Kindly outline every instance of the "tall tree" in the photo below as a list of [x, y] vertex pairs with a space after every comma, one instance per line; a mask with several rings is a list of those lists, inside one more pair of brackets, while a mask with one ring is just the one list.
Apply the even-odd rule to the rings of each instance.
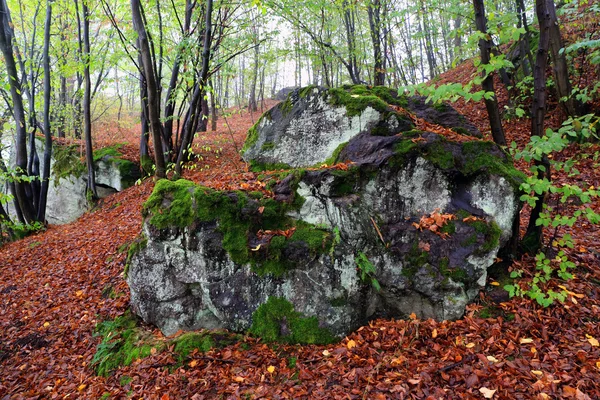
[[160, 178], [166, 177], [166, 165], [162, 143], [162, 127], [160, 119], [160, 100], [157, 82], [156, 72], [153, 61], [146, 27], [143, 21], [141, 13], [141, 5], [139, 0], [131, 0], [131, 7], [133, 24], [134, 28], [138, 35], [138, 49], [141, 60], [141, 68], [143, 72], [146, 83], [148, 104], [148, 114], [150, 130], [152, 135], [156, 170], [156, 176]]
[[[506, 141], [504, 133], [496, 95], [494, 88], [493, 75], [483, 70], [483, 80], [481, 86], [486, 92], [492, 95], [485, 95], [485, 103], [488, 114], [492, 135], [494, 142], [500, 145], [506, 146]], [[484, 0], [473, 0], [473, 4], [474, 8], [476, 25], [481, 34], [479, 41], [479, 45], [481, 57], [481, 64], [484, 65], [490, 64], [492, 43], [487, 33], [487, 18], [485, 14], [484, 4]]]

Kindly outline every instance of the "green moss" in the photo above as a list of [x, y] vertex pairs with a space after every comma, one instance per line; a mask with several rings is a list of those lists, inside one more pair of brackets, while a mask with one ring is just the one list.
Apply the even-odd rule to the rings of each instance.
[[327, 344], [332, 343], [336, 340], [329, 330], [319, 327], [319, 323], [317, 317], [305, 317], [300, 313], [295, 311], [294, 307], [290, 302], [283, 298], [277, 297], [269, 297], [266, 303], [262, 304], [254, 313], [252, 319], [252, 325], [249, 332], [260, 337], [267, 342], [281, 342], [293, 344]]
[[138, 326], [138, 319], [128, 311], [113, 320], [107, 320], [99, 323], [96, 327], [94, 335], [102, 337], [102, 342], [98, 345], [91, 363], [98, 375], [107, 376], [114, 370], [122, 366], [128, 366], [135, 360], [147, 357], [154, 353], [172, 349], [180, 365], [186, 358], [195, 351], [205, 352], [216, 347], [221, 347], [235, 343], [239, 339], [238, 335], [222, 332], [204, 332], [200, 333], [190, 332], [173, 339], [165, 341], [159, 341], [151, 333], [144, 330]]
[[312, 91], [319, 87], [316, 85], [309, 85], [299, 90], [299, 97], [301, 98], [305, 98], [312, 93]]
[[[300, 208], [305, 199], [296, 195], [291, 203], [278, 202], [270, 198], [263, 197], [252, 199], [243, 192], [223, 192], [196, 185], [191, 182], [182, 180], [176, 182], [161, 180], [156, 185], [153, 193], [144, 205], [144, 214], [149, 217], [149, 223], [159, 229], [171, 227], [185, 228], [193, 226], [197, 221], [202, 222], [217, 221], [218, 230], [222, 235], [222, 245], [236, 264], [250, 264], [253, 270], [260, 275], [271, 274], [279, 276], [297, 265], [293, 262], [286, 259], [283, 255], [287, 247], [296, 242], [305, 242], [311, 257], [327, 252], [332, 245], [331, 232], [301, 221], [294, 222], [285, 214], [290, 210]], [[249, 240], [250, 234], [259, 230], [285, 230], [295, 227], [295, 233], [288, 239], [283, 236], [274, 236], [270, 243], [262, 245], [253, 251], [249, 250]], [[294, 171], [294, 180], [291, 185], [296, 185], [304, 171]], [[257, 212], [251, 212], [254, 207]]]
[[438, 141], [428, 146], [426, 146], [423, 154], [424, 158], [431, 162], [442, 169], [449, 169], [454, 167], [455, 163], [454, 157], [452, 153], [445, 148], [442, 141]]
[[[157, 182], [152, 194], [143, 206], [143, 215], [151, 213], [150, 224], [159, 229], [163, 229], [170, 226], [175, 226], [180, 228], [184, 228], [190, 225], [194, 220], [195, 215], [192, 211], [192, 200], [195, 184], [189, 181], [181, 179], [176, 181], [162, 179]], [[168, 200], [169, 204], [165, 206], [165, 200]]]
[[130, 265], [132, 260], [134, 256], [147, 247], [148, 242], [147, 237], [143, 234], [142, 234], [132, 242], [128, 247], [127, 252], [127, 256], [124, 271], [124, 276], [127, 277], [129, 270]]
[[470, 136], [472, 135], [464, 128], [462, 127], [455, 127], [451, 129], [453, 130], [453, 131], [459, 134]]
[[154, 172], [154, 163], [153, 159], [149, 156], [143, 155], [145, 156], [141, 156], [140, 162], [141, 164], [141, 168], [145, 176], [149, 176], [153, 174]]
[[56, 187], [60, 179], [67, 178], [71, 176], [78, 178], [85, 174], [87, 171], [86, 165], [81, 160], [78, 150], [79, 149], [78, 145], [53, 145], [53, 154], [54, 162], [52, 168], [52, 174], [54, 177], [54, 183]]
[[314, 225], [301, 221], [296, 222], [296, 229], [293, 235], [291, 236], [290, 241], [300, 241], [306, 243], [312, 254], [320, 254], [326, 252], [331, 247], [331, 232], [318, 228]]
[[241, 150], [242, 154], [247, 151], [250, 147], [254, 146], [258, 140], [258, 127], [263, 117], [261, 117], [248, 131], [245, 142]]
[[111, 146], [106, 147], [99, 149], [94, 150], [93, 154], [93, 158], [94, 162], [100, 161], [105, 157], [111, 157], [118, 158], [123, 157], [123, 154], [119, 151], [124, 144], [119, 143]]
[[347, 170], [331, 170], [330, 173], [334, 176], [334, 180], [331, 184], [330, 191], [331, 195], [341, 197], [355, 192], [355, 187], [361, 180], [361, 173], [360, 168], [356, 167], [352, 167]]
[[348, 144], [348, 142], [346, 142], [339, 145], [338, 146], [327, 160], [325, 160], [324, 164], [329, 165], [327, 166], [335, 165], [338, 161], [339, 156], [342, 151]]
[[266, 142], [261, 146], [261, 150], [263, 151], [267, 151], [273, 149], [275, 146], [276, 145], [272, 142]]
[[[502, 231], [495, 221], [489, 223], [480, 219], [465, 222], [470, 226], [474, 228], [475, 233], [473, 234], [463, 241], [462, 245], [466, 247], [476, 243], [479, 235], [484, 236], [484, 242], [480, 248], [479, 252], [485, 253], [491, 251], [499, 246], [499, 242]], [[471, 215], [467, 212], [463, 210], [458, 210], [457, 215], [463, 220]]]
[[450, 268], [449, 264], [449, 260], [446, 256], [439, 261], [439, 270], [442, 275], [446, 277], [450, 278], [455, 282], [464, 282], [468, 279], [466, 272], [459, 268]]
[[421, 250], [418, 246], [418, 239], [413, 244], [410, 251], [408, 253], [405, 258], [405, 262], [402, 269], [402, 275], [407, 277], [412, 278], [421, 267], [428, 262], [429, 258], [429, 254], [425, 251]]
[[102, 342], [98, 345], [94, 356], [91, 363], [95, 369], [97, 374], [101, 376], [108, 376], [111, 371], [121, 366], [126, 366], [131, 364], [134, 360], [147, 357], [152, 353], [152, 349], [161, 350], [164, 348], [164, 344], [154, 340], [152, 337], [137, 327], [137, 320], [128, 311], [125, 314], [113, 320], [109, 320], [99, 323], [96, 327], [94, 335], [102, 337]]
[[456, 225], [454, 221], [448, 221], [441, 227], [440, 232], [445, 234], [450, 235], [454, 234], [456, 231]]
[[468, 176], [482, 169], [486, 169], [491, 174], [496, 174], [503, 177], [514, 187], [518, 189], [520, 185], [526, 178], [525, 174], [515, 168], [510, 157], [506, 154], [506, 159], [496, 156], [491, 153], [493, 148], [498, 148], [493, 142], [485, 141], [472, 141], [463, 144], [464, 164], [460, 169], [462, 173]]
[[342, 106], [346, 107], [347, 115], [350, 117], [360, 115], [367, 107], [371, 107], [381, 113], [386, 113], [390, 111], [388, 104], [380, 98], [375, 95], [365, 93], [363, 94], [356, 94], [360, 92], [350, 93], [342, 88], [333, 88], [328, 91], [330, 105], [338, 106]]
[[439, 112], [444, 112], [448, 111], [448, 107], [445, 103], [441, 102], [436, 102], [432, 105], [435, 110]]

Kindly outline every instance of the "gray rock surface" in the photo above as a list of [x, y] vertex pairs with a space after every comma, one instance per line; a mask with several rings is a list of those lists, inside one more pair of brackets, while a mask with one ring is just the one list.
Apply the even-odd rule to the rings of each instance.
[[[500, 249], [511, 240], [512, 228], [520, 209], [518, 185], [522, 176], [513, 168], [511, 160], [493, 143], [476, 140], [462, 143], [451, 142], [434, 133], [413, 131], [410, 125], [403, 127], [407, 132], [391, 135], [376, 129], [379, 123], [374, 117], [369, 123], [377, 132], [360, 129], [337, 154], [337, 161], [352, 162], [347, 169], [328, 169], [294, 170], [274, 176], [273, 198], [212, 191], [185, 181], [160, 181], [145, 206], [144, 243], [130, 260], [127, 281], [130, 287], [132, 309], [146, 321], [156, 325], [168, 336], [181, 329], [220, 328], [242, 331], [252, 327], [254, 312], [270, 298], [285, 298], [301, 315], [317, 318], [320, 325], [340, 338], [374, 317], [406, 317], [414, 312], [419, 318], [454, 319], [461, 317], [467, 304], [477, 296]], [[290, 157], [282, 153], [276, 162], [297, 159], [296, 149], [290, 149]], [[279, 124], [277, 111], [271, 110], [272, 125]], [[284, 336], [289, 327], [282, 319], [280, 333]], [[305, 111], [294, 114], [297, 119], [306, 120]], [[323, 146], [331, 150], [333, 146], [325, 138]], [[336, 110], [336, 121], [346, 118]], [[320, 108], [325, 102], [314, 101]]]
[[[47, 222], [51, 224], [66, 224], [75, 220], [88, 210], [88, 201], [86, 196], [87, 180], [85, 166], [80, 160], [79, 154], [62, 152], [59, 157], [69, 157], [66, 169], [72, 172], [61, 172], [60, 176], [56, 175], [57, 152], [55, 144], [51, 161], [50, 183], [49, 187], [46, 214]], [[110, 156], [105, 156], [95, 161], [96, 182], [98, 189], [98, 193], [101, 198], [131, 186], [139, 176], [139, 169], [134, 163]], [[13, 142], [8, 136], [3, 136], [2, 141], [2, 158], [9, 163], [14, 163]], [[44, 142], [40, 139], [36, 139], [36, 150], [41, 157], [44, 151]], [[15, 215], [14, 207], [10, 202], [6, 207], [9, 215]], [[7, 194], [8, 190], [6, 185], [2, 185], [0, 191]]]

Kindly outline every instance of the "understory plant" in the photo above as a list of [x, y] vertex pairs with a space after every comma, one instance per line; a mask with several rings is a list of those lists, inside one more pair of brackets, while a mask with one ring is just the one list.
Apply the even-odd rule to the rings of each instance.
[[[523, 193], [520, 199], [533, 207], [540, 198], [545, 199], [544, 210], [534, 224], [553, 230], [546, 243], [531, 243], [530, 238], [525, 237], [522, 244], [526, 250], [537, 250], [535, 268], [530, 283], [520, 281], [504, 286], [511, 296], [527, 296], [545, 307], [551, 305], [555, 300], [564, 301], [566, 294], [564, 290], [557, 292], [547, 288], [548, 281], [553, 278], [568, 280], [573, 278], [572, 270], [577, 266], [570, 258], [568, 249], [573, 249], [575, 244], [570, 234], [566, 233], [564, 228], [571, 228], [583, 218], [594, 224], [600, 223], [600, 216], [590, 207], [598, 199], [599, 191], [592, 186], [558, 183], [547, 178], [548, 174], [543, 165], [535, 164], [530, 167], [531, 174], [521, 186]], [[578, 118], [568, 118], [558, 130], [547, 129], [543, 137], [533, 136], [528, 144], [522, 151], [517, 151], [514, 141], [511, 146], [511, 150], [516, 160], [522, 159], [528, 162], [541, 161], [543, 157], [547, 157], [553, 170], [565, 172], [569, 177], [580, 175], [575, 166], [576, 160], [557, 161], [554, 156], [566, 148], [573, 139], [586, 139], [596, 134], [596, 124], [598, 119], [589, 114]], [[576, 198], [580, 206], [572, 213], [566, 206], [569, 201]], [[511, 278], [520, 278], [524, 275], [524, 270], [512, 270]], [[540, 170], [545, 174], [537, 174]]]

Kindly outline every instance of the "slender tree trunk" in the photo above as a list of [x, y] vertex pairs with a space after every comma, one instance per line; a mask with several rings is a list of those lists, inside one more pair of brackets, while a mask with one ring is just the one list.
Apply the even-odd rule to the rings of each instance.
[[[21, 84], [17, 71], [12, 44], [14, 37], [14, 33], [10, 19], [10, 15], [6, 0], [0, 0], [0, 47], [3, 54], [11, 93], [16, 135], [15, 141], [16, 155], [15, 163], [17, 168], [17, 178], [26, 175], [27, 167], [26, 126], [25, 114], [23, 105]], [[21, 179], [17, 179], [15, 183], [15, 198], [18, 210], [22, 213], [23, 220], [28, 223], [36, 221], [36, 215], [32, 201], [27, 195], [27, 182]]]
[[382, 54], [381, 43], [381, 6], [382, 8], [381, 0], [371, 0], [368, 4], [367, 10], [369, 19], [369, 24], [373, 49], [374, 63], [373, 80], [373, 84], [377, 86], [381, 85], [385, 85], [385, 79], [384, 58]]
[[[540, 34], [535, 66], [533, 71], [534, 81], [534, 91], [532, 109], [532, 117], [531, 136], [543, 137], [544, 133], [544, 122], [546, 110], [546, 73], [552, 18], [547, 6], [546, 0], [536, 0], [535, 6], [538, 19], [540, 26]], [[537, 251], [541, 245], [542, 233], [542, 226], [536, 223], [542, 212], [545, 199], [545, 194], [541, 194], [531, 212], [528, 225], [525, 236], [522, 242], [526, 252], [532, 253]], [[551, 179], [550, 166], [548, 158], [544, 155], [541, 161], [536, 161], [534, 165], [544, 168], [539, 168], [537, 173], [539, 179]]]
[[134, 28], [138, 34], [138, 43], [142, 61], [142, 67], [146, 82], [148, 101], [148, 112], [150, 129], [152, 134], [155, 155], [156, 176], [159, 178], [166, 178], [166, 166], [162, 142], [162, 129], [159, 110], [160, 104], [160, 98], [157, 98], [157, 85], [154, 67], [152, 60], [146, 29], [141, 16], [140, 4], [140, 0], [131, 0], [132, 17]]
[[90, 191], [94, 200], [98, 198], [95, 181], [95, 175], [93, 155], [93, 150], [91, 126], [91, 88], [90, 65], [91, 56], [90, 51], [89, 22], [89, 12], [87, 4], [87, 0], [82, 0], [83, 24], [83, 44], [84, 52], [82, 56], [84, 63], [84, 97], [83, 101], [84, 123], [84, 134], [86, 146], [86, 161], [88, 173], [87, 190]]
[[52, 10], [51, 1], [47, 0], [47, 7], [45, 24], [43, 57], [44, 75], [44, 126], [45, 142], [43, 166], [42, 170], [41, 185], [37, 210], [37, 221], [45, 222], [46, 213], [47, 193], [48, 193], [51, 157], [52, 153], [52, 139], [50, 117], [51, 83], [51, 76], [49, 50], [50, 44], [50, 28], [52, 20]]
[[553, 0], [546, 0], [546, 7], [551, 19], [549, 45], [550, 52], [553, 63], [553, 71], [556, 84], [556, 88], [561, 107], [562, 107], [568, 116], [577, 116], [582, 114], [583, 108], [582, 103], [572, 96], [572, 87], [569, 76], [569, 71], [563, 49], [564, 45], [560, 31], [559, 22], [556, 15], [555, 5]]
[[[486, 73], [482, 85], [484, 91], [493, 93], [492, 99], [485, 98], [485, 103], [489, 118], [492, 135], [494, 142], [502, 146], [506, 146], [506, 141], [503, 129], [493, 82], [493, 75]], [[484, 4], [483, 0], [473, 0], [477, 29], [485, 36], [487, 36], [487, 19], [485, 15]], [[479, 39], [479, 44], [481, 55], [481, 62], [484, 66], [490, 63], [491, 51], [491, 39]]]

